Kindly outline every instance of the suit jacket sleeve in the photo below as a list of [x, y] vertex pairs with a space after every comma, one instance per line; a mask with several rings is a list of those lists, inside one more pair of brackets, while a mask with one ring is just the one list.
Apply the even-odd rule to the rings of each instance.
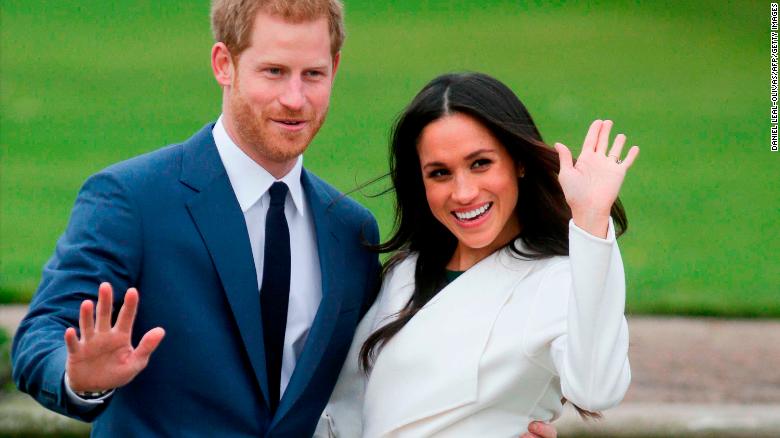
[[[366, 273], [367, 277], [366, 284], [367, 288], [363, 303], [360, 310], [360, 316], [363, 316], [373, 304], [379, 292], [381, 285], [381, 263], [380, 265], [378, 254], [372, 252], [370, 262], [370, 266]], [[374, 217], [368, 212], [368, 219], [364, 227], [365, 233], [365, 243], [369, 245], [374, 246], [379, 244], [379, 230], [378, 225]]]
[[628, 327], [624, 316], [625, 296], [625, 282], [623, 266], [614, 231], [614, 226], [610, 218], [608, 235], [606, 239], [597, 238], [580, 229], [571, 220], [569, 228], [570, 252], [569, 263], [560, 264], [549, 273], [541, 290], [568, 291], [568, 305], [565, 334], [552, 341], [551, 355], [560, 378], [563, 396], [580, 408], [590, 411], [597, 411], [613, 407], [621, 401], [627, 390], [630, 382], [630, 369], [628, 359]]
[[68, 226], [56, 245], [55, 252], [44, 268], [41, 283], [14, 338], [12, 349], [13, 377], [18, 389], [29, 394], [45, 407], [62, 414], [86, 421], [91, 421], [104, 410], [110, 400], [95, 408], [80, 407], [70, 402], [65, 390], [63, 380], [67, 355], [63, 334], [69, 326], [78, 328], [79, 304], [86, 299], [96, 301], [98, 285], [102, 282], [110, 282], [114, 290], [114, 316], [121, 305], [125, 290], [135, 283], [140, 268], [142, 232], [139, 218], [128, 193], [115, 175], [107, 170], [88, 179], [78, 195]]

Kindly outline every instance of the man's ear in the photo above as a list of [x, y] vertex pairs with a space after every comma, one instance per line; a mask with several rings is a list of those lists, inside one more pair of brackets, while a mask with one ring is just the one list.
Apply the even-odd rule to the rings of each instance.
[[334, 81], [335, 79], [336, 74], [340, 61], [340, 53], [342, 52], [338, 51], [333, 57], [332, 72], [332, 77]]
[[222, 42], [218, 42], [212, 47], [211, 58], [211, 64], [216, 81], [222, 86], [228, 86], [232, 84], [233, 76], [235, 73], [235, 67], [230, 53], [226, 45]]

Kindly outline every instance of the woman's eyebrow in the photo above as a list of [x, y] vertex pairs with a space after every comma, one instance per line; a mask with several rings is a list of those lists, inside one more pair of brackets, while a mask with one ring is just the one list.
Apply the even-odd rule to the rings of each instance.
[[425, 169], [431, 167], [446, 167], [446, 165], [444, 163], [436, 161], [437, 162], [430, 162], [423, 165], [423, 169]]
[[[471, 153], [464, 157], [464, 161], [468, 161], [482, 154], [493, 154], [496, 152], [492, 149], [485, 148], [479, 149]], [[444, 163], [437, 161], [433, 161], [435, 162], [430, 162], [423, 165], [423, 169], [430, 167], [447, 167]]]
[[475, 157], [484, 153], [494, 153], [496, 152], [492, 149], [485, 148], [474, 151], [465, 157], [465, 160], [469, 160], [474, 158]]

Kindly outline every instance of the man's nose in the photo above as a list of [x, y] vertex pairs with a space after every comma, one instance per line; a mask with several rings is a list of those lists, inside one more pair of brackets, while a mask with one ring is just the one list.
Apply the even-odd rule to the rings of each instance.
[[468, 204], [475, 200], [479, 192], [479, 188], [472, 176], [460, 174], [462, 175], [456, 175], [454, 179], [454, 186], [452, 196], [453, 200], [462, 204]]
[[294, 77], [287, 81], [284, 89], [279, 97], [279, 102], [285, 107], [293, 111], [299, 111], [303, 108], [305, 101], [303, 86], [304, 86], [300, 78]]

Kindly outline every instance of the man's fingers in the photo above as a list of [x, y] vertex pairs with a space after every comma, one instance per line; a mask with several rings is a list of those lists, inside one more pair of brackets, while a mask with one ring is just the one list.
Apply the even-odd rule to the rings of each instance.
[[599, 133], [598, 140], [596, 148], [596, 152], [601, 155], [605, 155], [608, 147], [611, 128], [614, 123], [610, 120], [605, 120], [602, 124]]
[[560, 143], [555, 143], [554, 148], [558, 152], [560, 164], [560, 168], [559, 173], [566, 169], [573, 167], [573, 161], [571, 151], [564, 145]]
[[639, 147], [637, 146], [632, 146], [627, 155], [622, 164], [627, 168], [631, 167], [634, 161], [639, 154]]
[[111, 285], [105, 282], [100, 284], [98, 292], [98, 298], [96, 314], [97, 315], [95, 325], [97, 332], [108, 332], [111, 328], [111, 317], [113, 301], [113, 293]]
[[134, 320], [136, 315], [139, 298], [137, 290], [134, 288], [130, 288], [125, 295], [123, 304], [119, 312], [115, 325], [115, 329], [120, 332], [131, 333]]
[[79, 315], [79, 326], [82, 339], [89, 341], [92, 337], [94, 333], [94, 316], [93, 312], [94, 308], [93, 302], [89, 300], [86, 300], [81, 303]]
[[165, 335], [165, 331], [160, 327], [156, 327], [147, 332], [142, 338], [134, 352], [135, 359], [137, 365], [136, 369], [139, 371], [143, 369], [148, 362], [150, 356], [159, 345]]
[[583, 145], [582, 152], [592, 152], [596, 150], [596, 146], [600, 129], [602, 125], [602, 120], [595, 120], [591, 125], [585, 138]]
[[77, 354], [79, 347], [79, 343], [78, 338], [76, 334], [76, 330], [70, 326], [65, 332], [64, 336], [67, 349], [69, 355]]

